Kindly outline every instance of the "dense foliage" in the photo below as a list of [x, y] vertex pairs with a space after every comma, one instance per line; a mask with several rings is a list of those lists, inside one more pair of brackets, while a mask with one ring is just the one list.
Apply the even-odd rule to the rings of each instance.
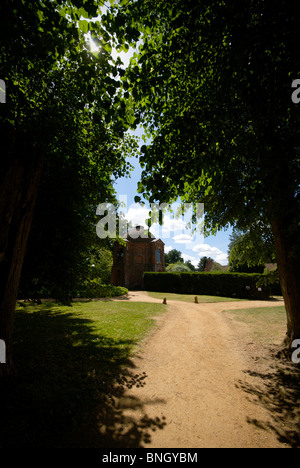
[[189, 294], [228, 297], [246, 299], [268, 299], [272, 291], [268, 285], [261, 283], [262, 275], [255, 274], [227, 273], [216, 272], [212, 273], [177, 273], [172, 272], [168, 273], [144, 273], [144, 282], [146, 290], [166, 293]]
[[[288, 1], [268, 3], [264, 0], [241, 2], [178, 0], [156, 1], [122, 0], [115, 17], [111, 12], [108, 17], [113, 32], [120, 21], [139, 29], [141, 34], [139, 50], [132, 60], [128, 76], [137, 114], [152, 137], [152, 142], [142, 148], [141, 162], [144, 168], [140, 189], [146, 198], [169, 202], [180, 195], [186, 202], [200, 201], [205, 203], [207, 229], [220, 228], [229, 224], [248, 229], [250, 224], [260, 219], [270, 219], [282, 208], [285, 200], [280, 197], [279, 187], [287, 188], [284, 182], [285, 174], [290, 176], [288, 192], [297, 195], [299, 188], [299, 153], [298, 110], [291, 100], [293, 77], [297, 77], [299, 70], [297, 51], [299, 18]], [[125, 38], [130, 39], [130, 28], [125, 29]], [[119, 41], [125, 40], [122, 32], [118, 35]]]
[[[25, 254], [27, 252], [21, 287], [27, 291], [51, 293], [56, 299], [67, 301], [82, 282], [89, 267], [91, 251], [97, 244], [95, 224], [96, 207], [99, 203], [116, 201], [113, 184], [115, 179], [128, 174], [130, 169], [127, 157], [135, 152], [135, 143], [126, 133], [132, 123], [132, 109], [121, 88], [121, 78], [125, 73], [120, 59], [112, 56], [111, 37], [103, 27], [99, 17], [101, 5], [96, 0], [32, 0], [2, 0], [0, 6], [0, 45], [1, 77], [6, 87], [6, 103], [0, 106], [1, 167], [0, 178], [0, 336], [7, 344], [8, 364], [3, 371], [8, 372], [11, 367], [11, 349], [14, 311]], [[88, 33], [98, 47], [97, 51], [92, 52]]]
[[100, 280], [96, 279], [92, 280], [88, 279], [82, 285], [78, 292], [78, 298], [89, 299], [110, 298], [114, 297], [123, 296], [128, 294], [128, 289], [123, 287], [107, 284], [103, 284]]
[[273, 263], [276, 261], [273, 234], [271, 228], [267, 226], [259, 224], [245, 232], [236, 230], [232, 234], [230, 238], [229, 251], [229, 263], [231, 271], [255, 273], [263, 273], [266, 263]]
[[171, 264], [183, 263], [184, 261], [182, 257], [182, 253], [176, 249], [172, 249], [167, 253], [165, 253], [165, 265], [167, 266]]
[[[6, 15], [6, 21], [1, 24], [1, 76], [5, 81], [7, 89], [7, 104], [1, 107], [1, 125], [21, 133], [28, 142], [29, 150], [33, 147], [38, 148], [43, 157], [43, 169], [33, 224], [24, 268], [20, 294], [47, 294], [54, 298], [65, 299], [72, 296], [88, 274], [91, 252], [99, 243], [95, 229], [95, 213], [97, 204], [107, 201], [115, 202], [113, 180], [117, 177], [128, 174], [130, 167], [126, 158], [135, 148], [134, 141], [124, 134], [129, 127], [129, 111], [120, 89], [119, 75], [124, 71], [120, 60], [112, 58], [109, 38], [104, 32], [99, 21], [87, 19], [97, 16], [97, 2], [85, 2], [84, 7], [57, 1], [35, 1], [30, 3], [20, 0], [1, 2], [1, 8]], [[98, 42], [99, 51], [92, 53], [86, 34], [89, 30]]]
[[168, 265], [166, 269], [167, 272], [187, 272], [191, 271], [190, 267], [187, 265], [181, 262], [177, 263]]

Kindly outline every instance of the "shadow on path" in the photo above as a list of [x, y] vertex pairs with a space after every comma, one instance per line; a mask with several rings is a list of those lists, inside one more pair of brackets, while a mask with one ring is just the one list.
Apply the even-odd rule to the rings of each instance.
[[127, 389], [146, 384], [146, 374], [136, 374], [129, 356], [133, 343], [129, 341], [116, 340], [93, 333], [93, 322], [83, 318], [78, 318], [70, 313], [51, 312], [50, 303], [43, 310], [32, 313], [20, 312], [16, 314], [14, 345], [14, 357], [17, 364], [16, 375], [12, 381], [0, 388], [0, 448], [31, 448], [35, 447], [66, 448], [70, 447], [79, 448], [137, 448], [150, 442], [152, 431], [165, 428], [166, 422], [160, 418], [151, 419], [146, 416], [141, 421], [135, 421], [124, 415], [127, 408], [144, 407], [147, 402], [142, 402], [135, 398], [127, 399], [123, 397]]
[[255, 401], [257, 405], [262, 405], [268, 412], [270, 416], [270, 421], [268, 423], [248, 418], [249, 423], [268, 431], [273, 431], [280, 442], [292, 448], [300, 448], [300, 368], [277, 357], [273, 356], [274, 360], [270, 371], [245, 372], [253, 379], [257, 379], [255, 384], [240, 382], [239, 387], [247, 393], [251, 401]]

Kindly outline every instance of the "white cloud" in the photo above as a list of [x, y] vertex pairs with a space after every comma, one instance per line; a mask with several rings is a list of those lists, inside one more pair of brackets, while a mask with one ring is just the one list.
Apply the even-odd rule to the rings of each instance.
[[200, 258], [205, 256], [213, 258], [216, 262], [221, 264], [223, 265], [227, 265], [228, 263], [228, 255], [216, 247], [211, 247], [210, 245], [206, 244], [197, 244], [193, 249], [193, 251], [198, 253]]
[[194, 261], [198, 260], [194, 257], [186, 254], [182, 254], [182, 258], [183, 258], [185, 262], [191, 260], [189, 261]]
[[174, 232], [172, 233], [180, 232], [184, 231], [186, 228], [186, 223], [181, 219], [171, 219], [170, 216], [168, 216], [164, 215], [163, 220], [163, 230], [167, 232]]
[[[182, 219], [173, 219], [169, 216], [165, 215], [163, 217], [163, 225], [159, 225], [159, 223], [153, 223], [150, 229], [151, 233], [157, 238], [161, 238], [163, 240], [170, 239], [173, 237], [176, 243], [183, 243], [187, 244], [193, 242], [193, 236], [188, 234], [189, 232], [186, 226], [186, 222]], [[138, 204], [134, 204], [129, 207], [127, 213], [125, 208], [120, 209], [127, 221], [132, 223], [132, 225], [140, 225], [146, 227], [149, 225], [146, 222], [149, 218], [150, 209], [145, 206], [142, 206]]]
[[149, 209], [145, 207], [141, 207], [140, 205], [136, 204], [137, 205], [132, 205], [129, 209], [127, 213], [124, 213], [125, 217], [126, 217], [127, 221], [132, 223], [132, 225], [140, 225], [146, 227], [146, 221], [149, 217]]
[[200, 259], [186, 254], [182, 254], [182, 258], [183, 258], [185, 262], [190, 261], [191, 261], [192, 265], [196, 267], [198, 267], [199, 260]]
[[193, 239], [193, 237], [191, 235], [187, 234], [180, 234], [173, 237], [175, 243], [182, 244], [187, 244], [192, 243]]

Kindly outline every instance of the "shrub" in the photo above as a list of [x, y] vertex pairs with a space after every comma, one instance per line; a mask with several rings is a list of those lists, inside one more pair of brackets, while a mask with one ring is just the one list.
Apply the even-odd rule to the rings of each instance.
[[[149, 291], [178, 293], [179, 294], [188, 294], [218, 296], [245, 299], [268, 299], [270, 296], [270, 288], [265, 285], [258, 286], [258, 283], [262, 276], [258, 274], [212, 272], [208, 273], [144, 273], [144, 281], [145, 289]], [[261, 291], [257, 290], [260, 286]]]
[[106, 298], [122, 296], [128, 294], [128, 289], [122, 287], [110, 285], [105, 285], [101, 283], [101, 280], [97, 279], [93, 279], [95, 280], [90, 280], [86, 282], [83, 286], [82, 290], [80, 292], [80, 298], [86, 298], [90, 299], [95, 298]]
[[166, 269], [167, 272], [190, 272], [191, 270], [188, 266], [183, 263], [178, 263], [174, 264], [170, 264]]

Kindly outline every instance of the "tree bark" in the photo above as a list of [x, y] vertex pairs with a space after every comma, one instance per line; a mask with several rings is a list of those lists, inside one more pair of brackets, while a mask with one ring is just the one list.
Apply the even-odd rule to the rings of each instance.
[[32, 222], [42, 168], [42, 157], [40, 152], [32, 147], [24, 135], [20, 135], [13, 129], [5, 127], [1, 133], [1, 142], [5, 151], [3, 165], [4, 170], [0, 177], [0, 339], [6, 343], [6, 364], [0, 364], [0, 380], [12, 372], [12, 340], [14, 316], [22, 267], [28, 238]]
[[272, 221], [272, 227], [275, 240], [275, 247], [280, 281], [286, 308], [287, 318], [287, 332], [284, 344], [286, 348], [291, 348], [292, 342], [296, 339], [300, 339], [300, 262], [299, 243], [300, 233], [291, 233], [290, 227], [292, 220], [283, 218]]

